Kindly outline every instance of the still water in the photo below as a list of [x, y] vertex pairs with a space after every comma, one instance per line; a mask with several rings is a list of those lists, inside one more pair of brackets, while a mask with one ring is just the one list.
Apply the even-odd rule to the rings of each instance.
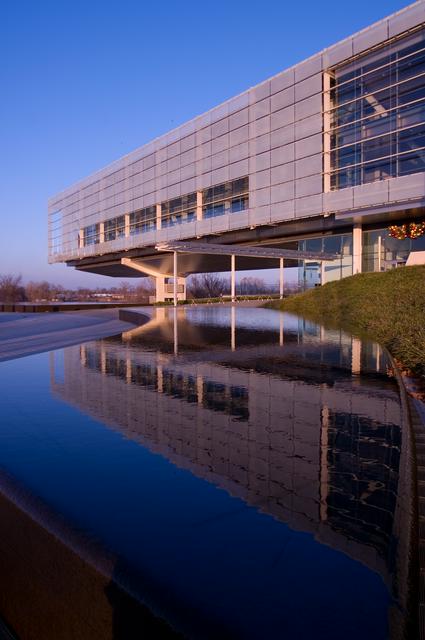
[[409, 450], [397, 385], [380, 347], [272, 310], [216, 308], [157, 309], [146, 324], [113, 337], [1, 364], [0, 497], [0, 614], [22, 640], [191, 637], [195, 638], [370, 639], [398, 638], [404, 636], [409, 602], [410, 486], [408, 467]]

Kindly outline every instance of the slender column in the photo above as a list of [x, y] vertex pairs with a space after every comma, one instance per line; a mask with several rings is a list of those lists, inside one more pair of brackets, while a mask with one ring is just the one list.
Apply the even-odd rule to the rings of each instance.
[[284, 259], [280, 257], [280, 270], [279, 285], [279, 289], [280, 299], [283, 299], [284, 281]]
[[125, 237], [129, 237], [130, 235], [130, 214], [125, 214], [125, 229], [124, 227], [125, 234], [124, 232]]
[[177, 307], [178, 297], [178, 276], [177, 269], [178, 271], [177, 255], [177, 251], [173, 251], [173, 289], [174, 307]]
[[231, 310], [231, 350], [235, 352], [236, 346], [236, 311], [235, 307], [232, 307]]
[[126, 360], [126, 380], [127, 384], [131, 384], [132, 380], [132, 362], [130, 357], [127, 357]]
[[105, 234], [104, 229], [105, 225], [104, 222], [100, 222], [99, 225], [99, 242], [101, 243], [105, 242]]
[[106, 374], [106, 354], [103, 345], [101, 347], [101, 359], [100, 357], [101, 372], [102, 374]]
[[283, 319], [284, 317], [282, 312], [280, 316], [279, 336], [279, 346], [283, 346], [284, 344], [284, 324]]
[[163, 369], [162, 365], [158, 365], [157, 368], [157, 387], [158, 393], [163, 393]]
[[327, 521], [327, 499], [329, 491], [329, 474], [327, 457], [329, 444], [328, 442], [329, 420], [330, 413], [329, 408], [324, 404], [321, 411], [320, 462], [320, 521]]
[[377, 258], [378, 268], [378, 272], [381, 272], [382, 260], [382, 242], [381, 235], [379, 235], [378, 238], [378, 254]]
[[197, 221], [202, 220], [203, 216], [202, 203], [202, 191], [197, 191], [197, 195], [196, 214], [196, 219]]
[[203, 401], [203, 379], [201, 375], [197, 375], [196, 382], [197, 393], [198, 403], [202, 405]]
[[174, 355], [178, 356], [178, 334], [177, 313], [177, 307], [175, 306], [173, 310], [174, 331]]
[[159, 230], [162, 228], [162, 213], [161, 204], [156, 204], [156, 229]]
[[323, 189], [325, 193], [330, 191], [330, 156], [331, 138], [330, 131], [331, 127], [330, 118], [330, 111], [331, 106], [330, 89], [331, 75], [326, 72], [323, 75], [323, 129], [324, 133], [323, 138], [323, 159], [324, 161], [323, 166], [324, 170], [323, 181]]
[[84, 230], [83, 228], [79, 230], [78, 243], [79, 241], [79, 248], [83, 248], [84, 246]]
[[235, 265], [236, 261], [235, 260], [236, 256], [235, 255], [231, 255], [231, 301], [235, 303]]
[[353, 275], [357, 274], [362, 272], [362, 224], [355, 224], [353, 227]]
[[351, 369], [353, 374], [359, 374], [361, 371], [361, 339], [354, 337], [352, 339], [352, 365]]

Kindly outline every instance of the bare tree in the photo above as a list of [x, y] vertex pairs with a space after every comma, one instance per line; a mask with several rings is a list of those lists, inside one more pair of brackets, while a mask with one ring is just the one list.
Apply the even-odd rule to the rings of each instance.
[[229, 292], [230, 289], [228, 280], [215, 273], [205, 273], [207, 274], [195, 275], [190, 278], [188, 285], [188, 292], [191, 297], [196, 298], [215, 298]]
[[255, 295], [265, 293], [267, 290], [267, 286], [264, 280], [260, 278], [252, 277], [243, 277], [238, 286], [238, 291], [239, 295]]
[[46, 281], [37, 282], [31, 281], [26, 285], [25, 290], [27, 299], [32, 302], [43, 301], [48, 301], [52, 299], [53, 295], [52, 286]]
[[150, 296], [155, 295], [155, 285], [151, 277], [147, 278], [143, 278], [141, 282], [135, 287], [134, 292], [134, 296], [135, 300], [139, 301], [148, 301]]
[[0, 275], [0, 301], [9, 303], [25, 301], [25, 290], [21, 283], [22, 279], [21, 275], [15, 276], [10, 274], [6, 275]]

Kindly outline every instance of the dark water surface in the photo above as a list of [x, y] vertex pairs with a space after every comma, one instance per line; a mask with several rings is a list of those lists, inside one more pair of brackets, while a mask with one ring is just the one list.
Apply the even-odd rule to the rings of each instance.
[[408, 599], [408, 559], [410, 540], [410, 485], [404, 462], [409, 455], [397, 386], [381, 348], [271, 310], [215, 308], [179, 309], [176, 324], [173, 310], [159, 309], [148, 324], [118, 336], [0, 364], [1, 395], [0, 460], [0, 613], [21, 638], [162, 638], [175, 634], [196, 638], [382, 639], [403, 637]]

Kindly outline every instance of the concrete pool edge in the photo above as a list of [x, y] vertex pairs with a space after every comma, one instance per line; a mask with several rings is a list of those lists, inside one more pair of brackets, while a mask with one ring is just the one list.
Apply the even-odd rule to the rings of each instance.
[[[145, 313], [137, 313], [133, 310], [126, 315], [122, 309], [111, 310], [103, 310], [49, 314], [35, 314], [30, 317], [18, 317], [2, 323], [0, 327], [0, 362], [10, 360], [83, 343], [92, 340], [104, 338], [121, 333], [128, 329], [128, 324], [139, 325], [149, 320], [149, 316]], [[70, 318], [76, 320], [76, 327], [67, 327]]]
[[392, 364], [394, 375], [398, 384], [403, 415], [403, 420], [406, 426], [405, 433], [408, 437], [407, 474], [411, 492], [411, 520], [408, 524], [410, 531], [410, 549], [408, 553], [408, 583], [410, 591], [411, 614], [408, 623], [408, 629], [414, 638], [417, 632], [419, 640], [425, 640], [425, 425], [416, 401], [409, 392], [409, 385], [391, 354], [386, 349], [389, 360]]

